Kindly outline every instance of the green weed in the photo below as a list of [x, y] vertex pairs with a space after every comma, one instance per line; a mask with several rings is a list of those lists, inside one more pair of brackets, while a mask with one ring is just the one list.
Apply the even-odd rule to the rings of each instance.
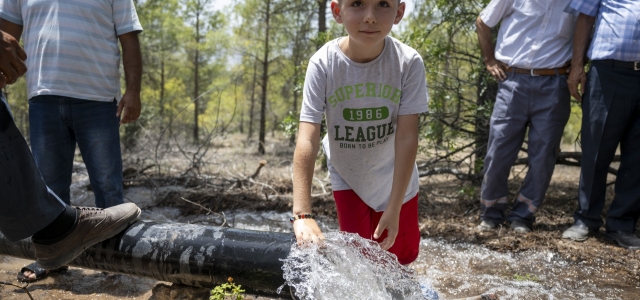
[[241, 285], [236, 285], [233, 281], [233, 277], [228, 277], [228, 282], [214, 287], [211, 291], [211, 295], [209, 300], [240, 300], [244, 299], [244, 294], [245, 290], [241, 288]]
[[537, 276], [530, 274], [521, 275], [516, 273], [517, 274], [513, 275], [513, 279], [517, 281], [525, 281], [540, 282], [540, 280]]

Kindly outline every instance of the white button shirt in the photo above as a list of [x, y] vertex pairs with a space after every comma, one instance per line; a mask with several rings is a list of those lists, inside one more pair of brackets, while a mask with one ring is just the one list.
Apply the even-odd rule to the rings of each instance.
[[531, 69], [544, 69], [561, 67], [571, 59], [572, 53], [572, 40], [577, 17], [564, 12], [571, 0], [492, 0], [480, 14], [482, 21], [491, 28], [495, 26], [502, 21], [498, 35], [495, 51], [496, 59], [512, 67]]

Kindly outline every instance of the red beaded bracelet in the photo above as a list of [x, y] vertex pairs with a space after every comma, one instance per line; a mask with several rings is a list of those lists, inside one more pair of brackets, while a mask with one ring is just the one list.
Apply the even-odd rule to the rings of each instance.
[[297, 214], [299, 215], [295, 215], [291, 217], [290, 218], [290, 222], [292, 223], [297, 220], [302, 219], [315, 219], [315, 215], [313, 214]]

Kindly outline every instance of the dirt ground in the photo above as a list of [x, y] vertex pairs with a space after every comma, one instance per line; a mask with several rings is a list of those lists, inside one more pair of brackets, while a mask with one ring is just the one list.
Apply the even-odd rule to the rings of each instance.
[[[421, 178], [420, 199], [420, 212], [421, 230], [423, 237], [441, 237], [452, 243], [470, 243], [480, 245], [499, 252], [519, 252], [527, 250], [549, 250], [555, 252], [568, 261], [585, 266], [597, 266], [605, 272], [619, 274], [627, 280], [618, 284], [627, 287], [640, 287], [640, 259], [637, 251], [630, 251], [609, 243], [600, 235], [581, 243], [572, 242], [561, 239], [561, 232], [573, 224], [572, 214], [577, 205], [577, 193], [579, 169], [571, 166], [557, 166], [543, 206], [536, 214], [537, 218], [532, 233], [516, 235], [506, 224], [494, 231], [480, 232], [475, 229], [479, 222], [479, 188], [448, 175], [439, 175]], [[129, 169], [127, 187], [136, 186], [155, 187], [165, 185], [181, 185], [185, 187], [184, 191], [161, 195], [157, 205], [182, 208], [183, 214], [202, 214], [205, 210], [180, 199], [185, 198], [202, 205], [214, 211], [241, 209], [285, 212], [291, 210], [291, 164], [293, 149], [284, 138], [271, 140], [267, 148], [267, 155], [261, 156], [255, 154], [255, 149], [236, 138], [229, 138], [214, 144], [215, 151], [210, 154], [199, 173], [188, 173], [158, 174], [151, 171], [141, 171], [150, 163], [129, 158], [125, 164]], [[72, 268], [68, 273], [33, 284], [28, 287], [35, 299], [154, 299], [153, 287], [160, 282], [114, 274]], [[313, 189], [315, 213], [335, 217], [335, 207], [332, 200], [326, 174], [318, 167]], [[17, 269], [27, 262], [0, 256], [0, 281], [18, 283], [14, 280]], [[0, 299], [29, 299], [27, 294], [19, 288], [0, 284]], [[509, 185], [510, 199], [514, 198], [526, 173], [520, 168], [514, 168]], [[251, 178], [263, 159], [266, 163], [257, 176]], [[613, 196], [613, 184], [607, 194], [607, 207]], [[129, 288], [112, 290], [109, 286], [119, 286], [124, 284]]]

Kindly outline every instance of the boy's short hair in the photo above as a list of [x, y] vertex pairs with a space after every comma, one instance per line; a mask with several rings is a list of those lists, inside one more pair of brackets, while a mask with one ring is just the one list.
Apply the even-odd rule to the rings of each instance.
[[[332, 0], [334, 2], [338, 2], [336, 3], [340, 4], [345, 0]], [[402, 0], [397, 0], [398, 4], [402, 2]]]

